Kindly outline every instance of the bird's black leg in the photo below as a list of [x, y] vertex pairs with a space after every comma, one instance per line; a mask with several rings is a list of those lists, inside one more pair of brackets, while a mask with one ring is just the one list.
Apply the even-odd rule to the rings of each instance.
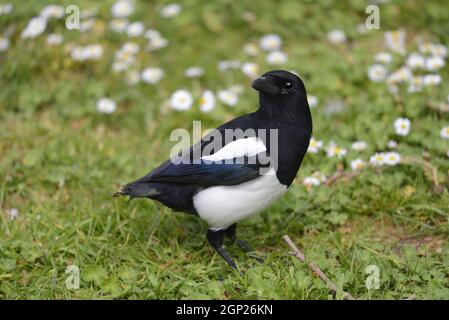
[[237, 267], [234, 261], [230, 258], [228, 254], [223, 247], [223, 244], [225, 232], [224, 230], [212, 231], [214, 230], [209, 229], [207, 233], [207, 239], [210, 244], [220, 255], [232, 268], [237, 269]]
[[[240, 239], [237, 238], [236, 233], [237, 224], [235, 223], [226, 229], [225, 234], [232, 242], [236, 242], [237, 245], [243, 250], [247, 253], [253, 252], [253, 250], [250, 245], [249, 245], [244, 241]], [[253, 255], [249, 255], [260, 263], [262, 264], [265, 261], [261, 258]]]
[[231, 241], [232, 243], [236, 242], [238, 246], [246, 252], [252, 252], [253, 250], [247, 243], [242, 240], [238, 239], [237, 240], [236, 232], [237, 224], [235, 223], [226, 229], [225, 234]]

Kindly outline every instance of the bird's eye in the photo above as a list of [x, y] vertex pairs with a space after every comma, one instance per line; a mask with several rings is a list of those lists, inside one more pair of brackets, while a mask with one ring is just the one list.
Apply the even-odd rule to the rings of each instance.
[[288, 90], [292, 89], [293, 87], [292, 83], [290, 82], [286, 82], [285, 84], [285, 88]]

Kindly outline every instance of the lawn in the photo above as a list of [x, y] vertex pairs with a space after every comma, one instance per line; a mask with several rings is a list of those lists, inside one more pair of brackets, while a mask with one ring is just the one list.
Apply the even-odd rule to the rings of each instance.
[[[448, 69], [445, 65], [449, 40], [449, 12], [446, 1], [379, 1], [380, 29], [365, 29], [367, 1], [273, 1], [189, 0], [167, 7], [167, 1], [72, 1], [59, 1], [61, 6], [78, 5], [81, 11], [80, 31], [65, 28], [66, 14], [58, 7], [43, 8], [57, 0], [8, 1], [0, 1], [0, 299], [343, 299], [343, 289], [359, 299], [449, 299], [449, 142]], [[112, 198], [120, 185], [142, 176], [167, 159], [173, 146], [169, 133], [178, 128], [192, 129], [194, 120], [199, 120], [205, 130], [257, 108], [257, 93], [250, 86], [253, 77], [271, 69], [295, 70], [306, 83], [314, 123], [313, 142], [296, 179], [286, 196], [256, 217], [238, 224], [240, 237], [250, 243], [265, 261], [262, 265], [234, 246], [227, 247], [243, 273], [231, 270], [206, 242], [207, 225], [192, 215], [175, 213], [151, 200]], [[305, 264], [293, 258], [281, 236], [288, 234], [309, 260], [315, 262], [340, 289], [335, 297]], [[193, 99], [192, 105], [177, 107], [172, 98], [178, 89]], [[79, 288], [70, 281], [78, 268], [81, 278]], [[373, 270], [379, 271], [379, 287], [373, 286]], [[29, 26], [30, 18], [39, 17]]]

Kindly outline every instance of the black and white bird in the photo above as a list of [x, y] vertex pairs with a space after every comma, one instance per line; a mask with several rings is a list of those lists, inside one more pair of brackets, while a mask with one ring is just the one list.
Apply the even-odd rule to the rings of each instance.
[[145, 176], [122, 187], [115, 195], [127, 195], [133, 198], [148, 198], [156, 200], [173, 210], [196, 214], [209, 225], [207, 238], [212, 247], [218, 252], [231, 267], [236, 268], [236, 264], [229, 256], [223, 246], [224, 237], [228, 237], [246, 251], [252, 251], [246, 243], [236, 238], [236, 223], [263, 210], [284, 195], [296, 176], [307, 150], [312, 132], [312, 119], [308, 104], [305, 86], [300, 78], [294, 74], [283, 70], [274, 70], [264, 74], [252, 82], [252, 87], [259, 92], [259, 107], [257, 111], [242, 116], [225, 123], [175, 159], [173, 157]]

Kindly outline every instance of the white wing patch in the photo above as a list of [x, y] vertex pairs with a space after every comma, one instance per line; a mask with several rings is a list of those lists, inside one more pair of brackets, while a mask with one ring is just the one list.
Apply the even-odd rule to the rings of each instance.
[[202, 157], [203, 160], [214, 161], [218, 161], [239, 158], [244, 156], [251, 157], [263, 152], [268, 151], [265, 145], [261, 139], [256, 137], [251, 137], [237, 140], [230, 143], [226, 145], [214, 154]]

